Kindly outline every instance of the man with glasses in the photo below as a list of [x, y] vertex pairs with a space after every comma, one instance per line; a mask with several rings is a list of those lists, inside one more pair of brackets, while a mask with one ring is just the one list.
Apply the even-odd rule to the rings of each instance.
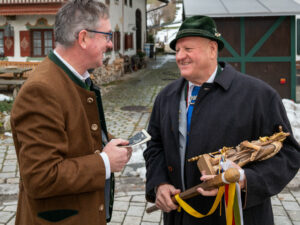
[[14, 103], [11, 115], [11, 122], [13, 135], [20, 171], [20, 190], [16, 220], [16, 224], [49, 224], [53, 222], [58, 225], [63, 224], [80, 225], [84, 224], [93, 225], [106, 224], [106, 220], [110, 220], [111, 215], [114, 185], [114, 179], [113, 172], [121, 171], [130, 158], [132, 149], [123, 146], [128, 145], [128, 141], [120, 139], [111, 140], [106, 126], [101, 99], [100, 89], [91, 82], [87, 70], [98, 67], [102, 65], [103, 55], [112, 46], [108, 8], [104, 4], [94, 0], [73, 0], [66, 3], [57, 13], [55, 24], [55, 35], [56, 47], [31, 75], [22, 88]]

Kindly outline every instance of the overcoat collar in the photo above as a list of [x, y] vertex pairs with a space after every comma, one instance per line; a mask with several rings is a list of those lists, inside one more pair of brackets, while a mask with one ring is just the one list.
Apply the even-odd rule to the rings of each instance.
[[231, 65], [227, 63], [221, 62], [219, 62], [219, 64], [223, 69], [216, 77], [214, 81], [214, 83], [218, 84], [219, 85], [226, 91], [229, 89], [236, 75], [235, 71]]
[[[232, 82], [236, 75], [233, 68], [230, 64], [222, 62], [219, 62], [219, 64], [223, 69], [216, 77], [214, 81], [214, 83], [218, 84], [220, 86], [225, 90], [227, 91], [230, 87]], [[180, 95], [180, 93], [182, 89], [187, 81], [185, 78], [182, 77], [180, 78], [173, 83], [175, 84], [171, 86], [167, 94], [167, 96], [170, 96], [175, 94], [176, 96]]]

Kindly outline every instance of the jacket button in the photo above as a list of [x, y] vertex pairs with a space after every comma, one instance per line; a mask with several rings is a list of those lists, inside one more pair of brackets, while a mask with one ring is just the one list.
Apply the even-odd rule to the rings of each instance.
[[173, 172], [173, 167], [172, 166], [168, 166], [168, 168], [169, 172]]
[[91, 127], [92, 132], [93, 131], [97, 131], [98, 129], [98, 125], [96, 124], [92, 124]]
[[103, 211], [104, 209], [104, 205], [102, 203], [99, 207], [99, 211]]
[[95, 152], [93, 153], [100, 154], [101, 153], [100, 150], [95, 150]]
[[87, 99], [87, 103], [91, 104], [92, 102], [93, 104], [94, 100], [92, 97], [88, 97]]

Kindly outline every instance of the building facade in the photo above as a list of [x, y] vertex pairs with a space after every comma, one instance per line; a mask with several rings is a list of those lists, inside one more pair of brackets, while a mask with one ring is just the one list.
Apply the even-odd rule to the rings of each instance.
[[[40, 61], [55, 47], [54, 34], [54, 29], [55, 14], [65, 0], [0, 0], [0, 59], [8, 61], [16, 61], [20, 62], [33, 61]], [[146, 0], [98, 0], [105, 3], [109, 6], [114, 46], [113, 50], [105, 55], [113, 61], [119, 53], [123, 55], [133, 55], [142, 50], [146, 39]]]

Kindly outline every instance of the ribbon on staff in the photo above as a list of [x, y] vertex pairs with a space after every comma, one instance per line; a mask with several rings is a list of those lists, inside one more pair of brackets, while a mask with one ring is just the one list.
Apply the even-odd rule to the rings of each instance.
[[207, 214], [201, 214], [201, 213], [197, 211], [189, 205], [182, 199], [180, 198], [179, 194], [178, 194], [174, 196], [176, 200], [179, 205], [178, 211], [180, 212], [181, 210], [182, 209], [192, 216], [198, 218], [202, 218], [210, 215], [214, 213], [218, 205], [219, 205], [224, 194], [225, 192], [225, 197], [226, 223], [228, 225], [243, 225], [243, 218], [241, 204], [241, 199], [240, 195], [239, 186], [237, 183], [233, 183], [229, 184], [224, 185], [226, 186], [221, 186], [218, 191], [216, 198], [211, 208]]

